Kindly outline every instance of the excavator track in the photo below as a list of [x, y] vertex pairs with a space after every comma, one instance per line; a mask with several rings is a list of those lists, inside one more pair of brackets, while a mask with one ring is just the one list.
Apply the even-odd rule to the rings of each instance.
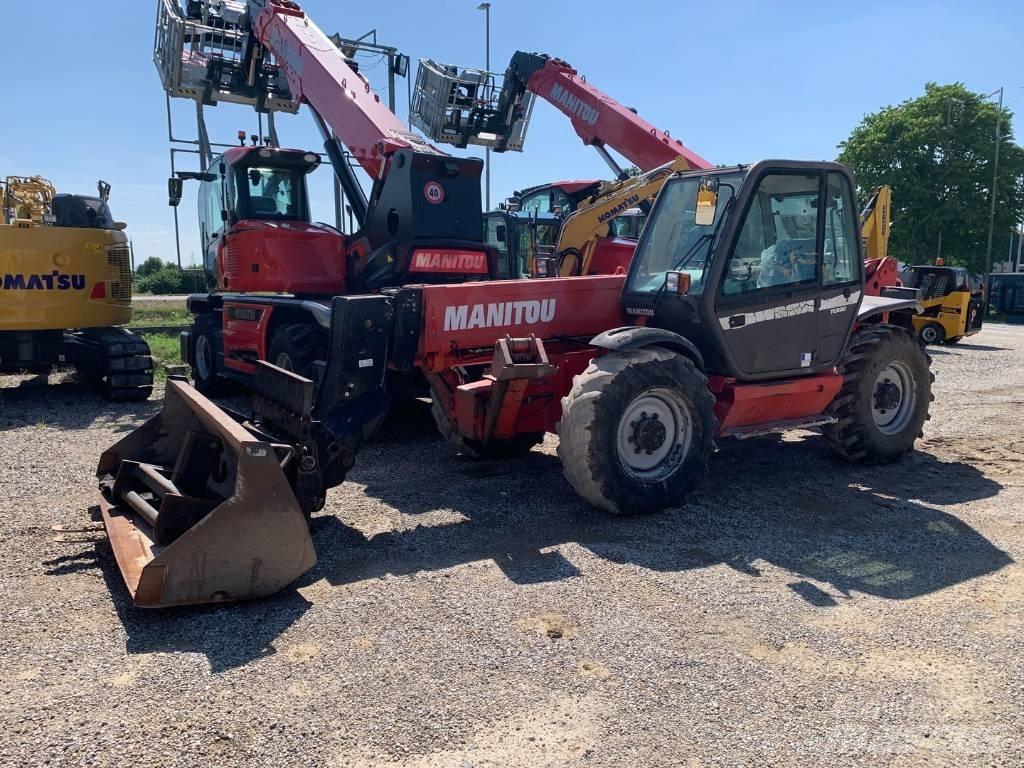
[[153, 362], [148, 344], [139, 336], [129, 329], [117, 327], [84, 329], [66, 333], [64, 339], [69, 361], [73, 363], [83, 378], [101, 387], [107, 399], [116, 402], [140, 401], [148, 399], [152, 392], [153, 380]]

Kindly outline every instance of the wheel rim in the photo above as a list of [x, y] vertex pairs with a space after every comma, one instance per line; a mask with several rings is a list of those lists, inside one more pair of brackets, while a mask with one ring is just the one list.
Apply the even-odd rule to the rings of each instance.
[[921, 330], [921, 338], [927, 343], [935, 343], [938, 339], [938, 331], [932, 326], [927, 326]]
[[619, 420], [616, 435], [616, 448], [619, 461], [626, 473], [635, 479], [646, 482], [656, 482], [672, 474], [682, 463], [689, 452], [693, 437], [693, 419], [688, 402], [676, 391], [665, 388], [655, 388], [641, 393], [628, 404]]
[[195, 365], [198, 378], [205, 381], [211, 379], [213, 374], [213, 367], [212, 350], [211, 345], [206, 335], [200, 334], [196, 340]]
[[875, 425], [884, 434], [891, 435], [900, 433], [905, 429], [912, 419], [916, 403], [916, 390], [914, 376], [910, 365], [902, 360], [894, 360], [877, 375], [873, 390], [872, 411]]

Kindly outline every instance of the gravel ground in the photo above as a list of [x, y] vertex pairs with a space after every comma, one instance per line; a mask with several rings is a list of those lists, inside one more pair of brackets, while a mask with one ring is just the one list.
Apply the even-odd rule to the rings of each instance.
[[147, 613], [131, 609], [103, 537], [86, 534], [55, 542], [51, 524], [84, 522], [94, 501], [92, 471], [100, 450], [160, 407], [157, 402], [111, 407], [71, 382], [44, 389], [8, 376], [0, 398], [0, 532], [0, 765], [191, 766], [505, 766], [1024, 765], [1024, 573], [1019, 562], [1024, 555], [1024, 328], [992, 325], [968, 344], [935, 350], [936, 400], [922, 449], [898, 466], [870, 469], [839, 463], [812, 433], [723, 444], [699, 493], [686, 507], [644, 519], [617, 520], [589, 512], [562, 480], [551, 439], [523, 461], [484, 465], [456, 458], [437, 438], [425, 410], [392, 420], [312, 526], [320, 563], [295, 588], [264, 602]]

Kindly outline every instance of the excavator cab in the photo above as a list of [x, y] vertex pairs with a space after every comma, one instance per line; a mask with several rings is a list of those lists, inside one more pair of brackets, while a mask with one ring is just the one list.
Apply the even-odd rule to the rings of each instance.
[[558, 215], [507, 211], [496, 211], [484, 214], [484, 241], [498, 250], [498, 269], [495, 279], [511, 279], [554, 276], [554, 252], [562, 220]]
[[766, 161], [753, 166], [677, 174], [671, 177], [658, 197], [631, 264], [623, 294], [625, 313], [646, 320], [646, 327], [667, 330], [697, 344], [710, 371], [745, 381], [822, 373], [834, 368], [851, 332], [863, 298], [863, 263], [853, 181], [847, 168], [833, 163]]

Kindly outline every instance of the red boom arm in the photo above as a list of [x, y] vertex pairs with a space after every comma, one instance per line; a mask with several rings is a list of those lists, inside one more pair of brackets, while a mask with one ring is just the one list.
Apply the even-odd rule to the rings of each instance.
[[548, 58], [545, 64], [530, 75], [526, 85], [527, 89], [554, 105], [570, 119], [574, 129], [585, 144], [615, 149], [644, 172], [650, 170], [683, 157], [692, 170], [713, 168], [712, 164], [686, 147], [681, 141], [658, 129], [598, 89], [592, 86], [564, 61]]
[[407, 130], [404, 124], [381, 101], [371, 88], [369, 82], [351, 68], [340, 51], [297, 4], [289, 0], [249, 0], [255, 38], [274, 55], [276, 62], [287, 79], [294, 98], [309, 103], [343, 142], [353, 156], [373, 179], [379, 175], [389, 155], [402, 147], [439, 155], [445, 154]]

